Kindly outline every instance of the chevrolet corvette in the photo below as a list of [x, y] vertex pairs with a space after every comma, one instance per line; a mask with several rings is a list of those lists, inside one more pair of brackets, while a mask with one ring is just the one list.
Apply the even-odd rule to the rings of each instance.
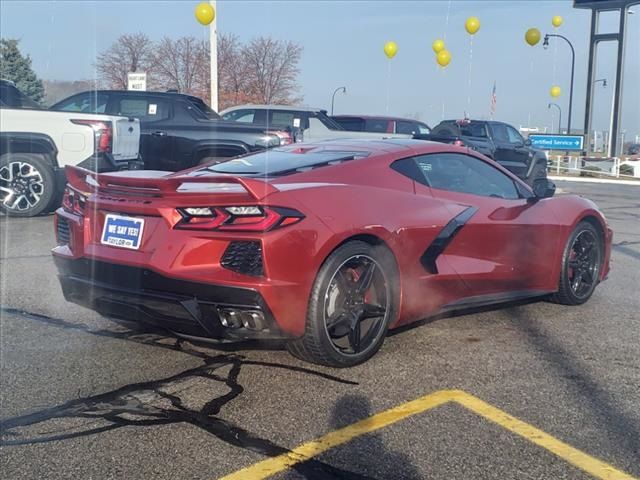
[[182, 172], [134, 171], [99, 174], [67, 166], [68, 187], [54, 219], [58, 244], [52, 251], [65, 298], [109, 317], [152, 324], [187, 338], [218, 340], [282, 339], [291, 353], [304, 360], [334, 367], [349, 367], [366, 361], [380, 349], [388, 330], [435, 315], [535, 297], [573, 306], [586, 302], [609, 271], [612, 232], [595, 203], [575, 195], [555, 195], [555, 184], [540, 178], [530, 187], [493, 161], [468, 148], [416, 140], [382, 140], [346, 140], [294, 145], [239, 157], [222, 163], [203, 165]]

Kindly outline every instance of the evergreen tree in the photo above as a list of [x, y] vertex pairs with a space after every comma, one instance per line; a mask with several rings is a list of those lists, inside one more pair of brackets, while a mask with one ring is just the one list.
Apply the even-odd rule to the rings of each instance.
[[0, 39], [0, 79], [8, 80], [14, 82], [17, 88], [22, 92], [37, 102], [41, 102], [44, 97], [44, 87], [42, 82], [36, 75], [32, 68], [32, 61], [29, 55], [23, 56], [18, 47], [18, 40], [12, 39]]

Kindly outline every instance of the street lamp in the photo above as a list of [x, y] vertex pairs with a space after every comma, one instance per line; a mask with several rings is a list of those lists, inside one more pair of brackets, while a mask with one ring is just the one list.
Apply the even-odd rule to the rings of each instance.
[[571, 126], [572, 108], [573, 94], [574, 82], [575, 60], [575, 52], [574, 48], [572, 44], [567, 38], [562, 35], [556, 34], [546, 34], [544, 38], [543, 46], [546, 50], [549, 45], [549, 37], [555, 37], [560, 38], [567, 42], [571, 49], [572, 57], [571, 79], [570, 83], [569, 106], [568, 119], [567, 134], [571, 135]]
[[605, 79], [596, 79], [598, 80], [594, 80], [593, 82], [594, 86], [596, 83], [602, 82], [603, 89], [607, 87], [607, 80]]
[[559, 113], [558, 132], [560, 134], [562, 133], [561, 129], [562, 117], [562, 112], [561, 108], [558, 104], [554, 103], [549, 103], [548, 105], [548, 109], [551, 109], [552, 106], [554, 106], [558, 109]]
[[334, 109], [334, 104], [335, 96], [338, 91], [342, 90], [345, 95], [346, 93], [346, 87], [339, 87], [337, 88], [336, 88], [334, 92], [333, 92], [331, 104], [331, 114], [333, 117]]

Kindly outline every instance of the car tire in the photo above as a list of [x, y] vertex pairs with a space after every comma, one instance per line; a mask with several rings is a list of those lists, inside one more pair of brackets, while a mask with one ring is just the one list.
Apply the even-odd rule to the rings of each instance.
[[392, 253], [383, 246], [374, 246], [361, 241], [351, 241], [340, 246], [327, 258], [317, 274], [312, 290], [308, 308], [305, 331], [302, 337], [287, 343], [287, 348], [291, 354], [305, 361], [337, 368], [351, 367], [364, 362], [373, 356], [382, 346], [389, 326], [397, 316], [399, 299], [397, 267]]
[[589, 222], [583, 221], [578, 224], [569, 237], [563, 253], [558, 291], [550, 297], [551, 302], [567, 305], [579, 305], [584, 303], [590, 298], [599, 282], [599, 277], [602, 265], [604, 248], [602, 234]]
[[21, 153], [8, 153], [0, 157], [0, 210], [8, 215], [18, 217], [32, 217], [49, 211], [56, 199], [56, 185], [53, 167], [40, 155]]
[[547, 169], [546, 162], [542, 163], [541, 161], [537, 161], [533, 168], [530, 175], [526, 180], [526, 182], [529, 186], [533, 187], [534, 181], [539, 178], [547, 178]]

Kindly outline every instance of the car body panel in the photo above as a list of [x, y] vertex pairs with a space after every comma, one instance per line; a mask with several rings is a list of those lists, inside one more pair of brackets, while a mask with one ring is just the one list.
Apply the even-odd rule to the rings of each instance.
[[[78, 282], [91, 282], [91, 278], [77, 278], [68, 273], [73, 262], [97, 262], [101, 265], [127, 266], [165, 278], [167, 283], [188, 282], [215, 290], [221, 287], [254, 292], [259, 299], [257, 306], [270, 313], [279, 336], [292, 338], [304, 334], [306, 314], [315, 277], [329, 255], [347, 240], [358, 239], [386, 246], [396, 259], [398, 277], [393, 279], [399, 294], [399, 311], [391, 328], [456, 308], [546, 294], [557, 290], [562, 254], [570, 232], [581, 219], [589, 218], [600, 225], [606, 245], [601, 280], [608, 274], [611, 234], [601, 213], [592, 202], [576, 196], [536, 199], [526, 185], [502, 167], [468, 149], [443, 144], [409, 140], [345, 141], [290, 146], [276, 151], [299, 156], [302, 163], [308, 151], [364, 152], [368, 154], [286, 175], [265, 177], [221, 174], [204, 167], [174, 174], [137, 172], [97, 175], [73, 168], [68, 173], [70, 186], [87, 196], [84, 217], [59, 208], [55, 222], [68, 222], [71, 239], [53, 249], [68, 299], [99, 310], [101, 306], [78, 298], [70, 292]], [[466, 155], [495, 169], [525, 192], [523, 198], [509, 199], [447, 191], [428, 187], [391, 168], [396, 161], [444, 153]], [[175, 227], [183, 218], [176, 208], [231, 205], [283, 207], [301, 212], [305, 218], [292, 225], [263, 232], [181, 230]], [[145, 218], [145, 226], [140, 250], [130, 250], [99, 243], [106, 212]], [[232, 242], [260, 242], [264, 274], [253, 276], [226, 268], [223, 259]], [[187, 300], [205, 308], [210, 304], [195, 297]], [[219, 189], [219, 193], [196, 191], [199, 187]], [[188, 183], [196, 186], [192, 191], [177, 191]], [[252, 163], [251, 155], [234, 161]], [[141, 289], [130, 294], [142, 296], [148, 293]], [[461, 222], [455, 229], [450, 227], [457, 218]]]

